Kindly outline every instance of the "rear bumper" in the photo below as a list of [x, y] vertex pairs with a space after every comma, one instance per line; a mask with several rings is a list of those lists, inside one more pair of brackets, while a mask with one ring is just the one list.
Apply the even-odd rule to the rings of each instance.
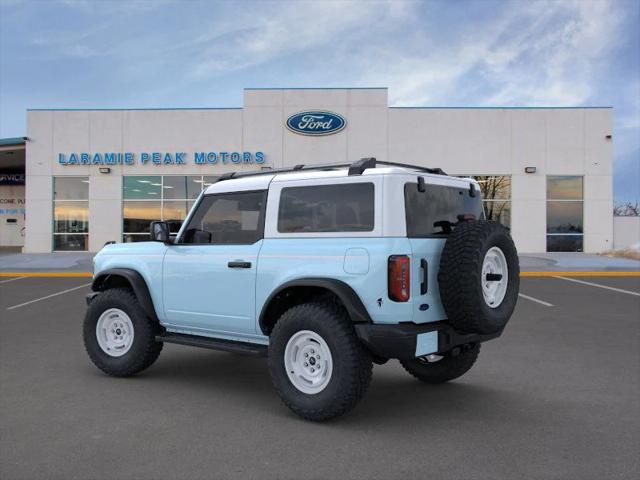
[[375, 355], [382, 358], [390, 358], [407, 359], [430, 354], [441, 354], [446, 353], [459, 346], [483, 342], [499, 337], [503, 331], [490, 334], [478, 334], [458, 332], [446, 322], [434, 322], [426, 324], [394, 324], [390, 325], [355, 323], [356, 333], [360, 339], [369, 349]]

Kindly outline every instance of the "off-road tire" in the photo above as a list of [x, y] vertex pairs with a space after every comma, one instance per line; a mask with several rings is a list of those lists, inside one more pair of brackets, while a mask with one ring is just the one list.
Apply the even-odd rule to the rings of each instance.
[[444, 383], [459, 377], [466, 373], [474, 364], [479, 354], [480, 348], [480, 344], [476, 344], [465, 349], [456, 356], [448, 354], [441, 359], [435, 362], [427, 362], [423, 359], [418, 358], [407, 360], [399, 360], [406, 371], [416, 378], [426, 383], [433, 384], [437, 384]]
[[[271, 334], [270, 340], [268, 364], [273, 384], [282, 401], [295, 413], [305, 419], [313, 421], [323, 421], [342, 415], [353, 409], [366, 392], [372, 376], [372, 360], [370, 355], [357, 338], [353, 325], [344, 308], [335, 302], [323, 301], [294, 306], [285, 312], [278, 320]], [[327, 344], [331, 352], [333, 367], [331, 378], [324, 390], [314, 394], [306, 394], [297, 389], [290, 381], [285, 369], [284, 356], [287, 343], [292, 336], [302, 330], [309, 330], [319, 334]]]
[[[440, 295], [443, 306], [450, 324], [459, 331], [486, 334], [496, 333], [503, 329], [511, 316], [517, 303], [519, 287], [519, 263], [516, 249], [508, 230], [498, 222], [481, 220], [477, 221], [465, 221], [456, 226], [447, 239], [441, 255], [438, 277]], [[482, 286], [482, 266], [487, 251], [494, 246], [499, 248], [505, 256], [508, 269], [508, 281], [506, 293], [499, 307], [492, 308], [484, 301]]]
[[[155, 341], [155, 336], [160, 333], [161, 327], [156, 321], [149, 319], [131, 290], [124, 288], [114, 288], [102, 292], [91, 301], [85, 316], [83, 329], [84, 345], [91, 360], [102, 371], [110, 375], [118, 377], [127, 377], [139, 373], [154, 363], [162, 350], [163, 344]], [[109, 308], [116, 308], [125, 312], [131, 319], [134, 329], [134, 338], [131, 347], [127, 353], [119, 357], [112, 357], [102, 350], [96, 336], [96, 325], [101, 314]]]

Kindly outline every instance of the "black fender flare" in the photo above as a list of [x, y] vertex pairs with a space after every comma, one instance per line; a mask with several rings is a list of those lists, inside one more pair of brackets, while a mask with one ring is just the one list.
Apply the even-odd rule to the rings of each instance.
[[313, 287], [326, 289], [336, 295], [343, 304], [347, 312], [354, 323], [372, 323], [371, 318], [360, 298], [353, 288], [343, 281], [329, 278], [323, 278], [309, 277], [292, 280], [281, 285], [271, 293], [263, 305], [259, 317], [259, 325], [262, 332], [265, 332], [265, 316], [273, 299], [281, 293], [291, 287]]
[[101, 271], [94, 279], [90, 288], [95, 292], [99, 292], [105, 290], [104, 286], [108, 282], [110, 278], [117, 277], [123, 278], [129, 283], [133, 290], [135, 295], [144, 311], [152, 320], [159, 321], [153, 303], [147, 284], [145, 280], [140, 273], [132, 269], [124, 268], [115, 268]]

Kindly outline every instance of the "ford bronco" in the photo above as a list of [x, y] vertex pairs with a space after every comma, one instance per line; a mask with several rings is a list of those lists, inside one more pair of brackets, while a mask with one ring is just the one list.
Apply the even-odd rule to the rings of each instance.
[[94, 277], [83, 329], [85, 348], [94, 364], [109, 375], [125, 377], [136, 374], [154, 363], [166, 342], [266, 357], [275, 390], [292, 411], [308, 420], [324, 420], [349, 412], [364, 395], [372, 378], [372, 366], [397, 358], [409, 374], [426, 383], [443, 383], [467, 373], [477, 359], [481, 343], [500, 336], [516, 305], [519, 286], [518, 256], [507, 227], [485, 219], [479, 185], [474, 179], [449, 177], [443, 171], [365, 158], [348, 165], [299, 165], [289, 169], [225, 174], [203, 191], [174, 238], [166, 222], [151, 222], [150, 242], [108, 244], [94, 257]]

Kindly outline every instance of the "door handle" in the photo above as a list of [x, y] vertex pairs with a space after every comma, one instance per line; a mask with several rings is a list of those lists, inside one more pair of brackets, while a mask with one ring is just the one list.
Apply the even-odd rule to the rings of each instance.
[[427, 293], [428, 289], [428, 264], [427, 260], [423, 258], [423, 259], [420, 260], [420, 264], [422, 272], [422, 278], [420, 286], [420, 294], [423, 295]]
[[251, 268], [251, 262], [241, 261], [232, 261], [228, 262], [228, 268]]

